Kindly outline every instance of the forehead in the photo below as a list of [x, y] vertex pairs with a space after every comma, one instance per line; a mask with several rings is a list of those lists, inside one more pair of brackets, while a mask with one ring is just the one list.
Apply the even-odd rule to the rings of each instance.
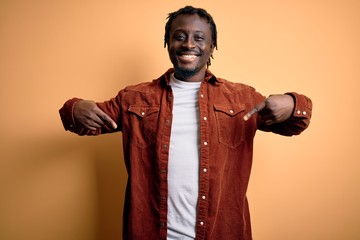
[[209, 23], [206, 18], [201, 17], [197, 14], [184, 14], [177, 16], [173, 21], [171, 25], [170, 32], [179, 31], [198, 31], [206, 33], [211, 34], [211, 27]]

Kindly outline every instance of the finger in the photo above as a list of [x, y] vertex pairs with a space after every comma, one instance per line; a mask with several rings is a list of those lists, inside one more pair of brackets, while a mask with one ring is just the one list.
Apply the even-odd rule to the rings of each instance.
[[246, 121], [251, 118], [251, 116], [258, 112], [259, 111], [257, 107], [254, 107], [252, 110], [245, 115], [244, 115], [243, 119]]
[[101, 118], [100, 116], [96, 115], [95, 114], [93, 118], [89, 118], [89, 122], [88, 124], [93, 127], [98, 128], [96, 129], [100, 128], [105, 125], [105, 123]]
[[275, 123], [275, 121], [271, 119], [267, 120], [264, 121], [265, 125], [271, 125]]
[[101, 117], [103, 120], [104, 121], [108, 124], [107, 125], [111, 126], [114, 130], [115, 129], [117, 128], [117, 125], [114, 120], [109, 117], [109, 116], [105, 114], [106, 115], [101, 116]]
[[104, 123], [95, 113], [92, 117], [88, 117], [82, 121], [83, 126], [92, 131], [95, 131], [100, 128], [104, 125]]
[[96, 131], [98, 128], [88, 125], [86, 126], [85, 127], [91, 131]]
[[244, 115], [243, 119], [246, 121], [250, 119], [252, 116], [253, 115], [258, 112], [265, 108], [266, 104], [266, 100], [263, 101], [252, 109], [251, 111]]
[[99, 128], [101, 128], [101, 125], [100, 125], [94, 121], [90, 119], [86, 120], [85, 120], [81, 122], [81, 125], [87, 129], [91, 131], [95, 131]]
[[96, 113], [100, 119], [103, 125], [104, 123], [110, 126], [114, 129], [118, 128], [117, 127], [117, 125], [113, 119], [112, 119], [105, 113], [99, 108], [98, 108], [96, 112]]

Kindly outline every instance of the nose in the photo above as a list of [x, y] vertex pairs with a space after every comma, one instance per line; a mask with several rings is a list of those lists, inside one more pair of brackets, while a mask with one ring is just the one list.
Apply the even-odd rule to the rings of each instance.
[[183, 43], [183, 47], [185, 47], [189, 49], [195, 48], [196, 44], [195, 46], [195, 41], [190, 37], [188, 37]]

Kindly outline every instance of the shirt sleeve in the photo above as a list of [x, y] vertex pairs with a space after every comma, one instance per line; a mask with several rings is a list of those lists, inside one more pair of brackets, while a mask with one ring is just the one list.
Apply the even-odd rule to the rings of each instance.
[[272, 132], [286, 136], [299, 135], [303, 131], [309, 126], [312, 113], [312, 103], [311, 99], [304, 95], [293, 92], [290, 92], [285, 94], [292, 96], [294, 100], [295, 105], [294, 110], [291, 116], [286, 121], [279, 123], [270, 125], [260, 124], [259, 129], [263, 131], [268, 131]]

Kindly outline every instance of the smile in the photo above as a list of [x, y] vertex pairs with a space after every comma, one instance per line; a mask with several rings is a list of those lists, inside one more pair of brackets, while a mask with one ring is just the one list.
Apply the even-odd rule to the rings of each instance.
[[183, 61], [189, 61], [189, 62], [194, 60], [199, 57], [197, 55], [189, 54], [185, 54], [183, 55], [178, 55], [178, 58]]

